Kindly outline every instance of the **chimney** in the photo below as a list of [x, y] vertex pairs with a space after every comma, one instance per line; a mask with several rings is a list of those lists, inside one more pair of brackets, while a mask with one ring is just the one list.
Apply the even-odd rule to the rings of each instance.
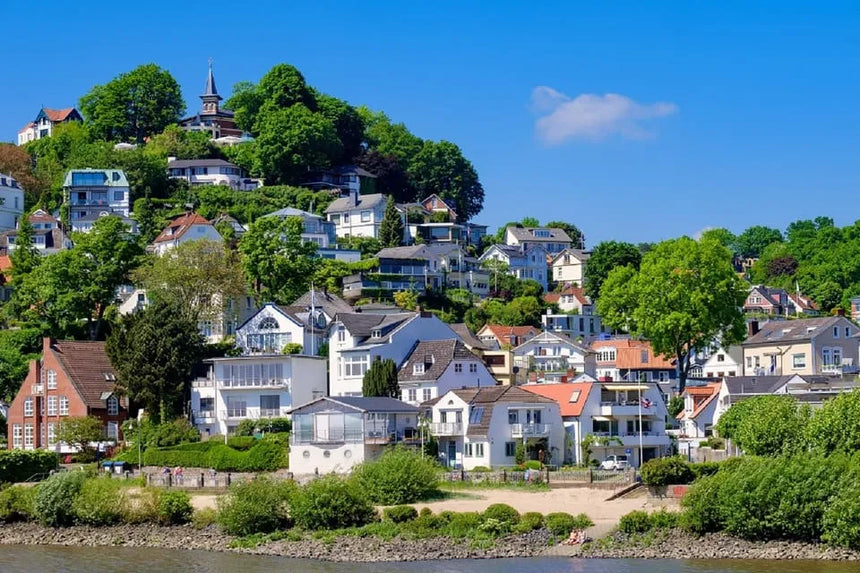
[[748, 322], [748, 331], [749, 337], [751, 337], [755, 335], [759, 332], [759, 322], [756, 320], [752, 320]]
[[844, 317], [846, 313], [845, 314], [845, 309], [840, 307], [835, 310], [836, 314], [836, 316], [839, 316]]
[[167, 160], [168, 164], [168, 165], [173, 162], [177, 160], [178, 159], [174, 156], [168, 156]]
[[354, 188], [350, 188], [349, 193], [350, 205], [354, 207], [357, 206], [358, 202], [358, 198], [359, 192], [358, 190]]

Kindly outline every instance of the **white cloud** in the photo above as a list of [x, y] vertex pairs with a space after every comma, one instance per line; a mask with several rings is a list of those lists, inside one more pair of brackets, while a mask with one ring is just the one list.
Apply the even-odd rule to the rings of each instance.
[[654, 133], [646, 128], [648, 121], [677, 113], [678, 107], [672, 102], [658, 102], [651, 104], [642, 104], [620, 94], [581, 94], [573, 98], [546, 86], [538, 86], [532, 91], [531, 102], [532, 110], [540, 115], [535, 124], [537, 135], [546, 145], [557, 145], [574, 138], [599, 139], [615, 134], [628, 139], [640, 139], [653, 137]]

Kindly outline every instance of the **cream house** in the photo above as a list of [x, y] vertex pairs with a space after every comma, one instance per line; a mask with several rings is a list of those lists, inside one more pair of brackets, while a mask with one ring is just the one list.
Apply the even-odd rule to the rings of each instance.
[[581, 287], [584, 282], [585, 267], [589, 254], [579, 249], [567, 248], [562, 251], [555, 254], [552, 259], [551, 263], [552, 271], [551, 279], [556, 282], [565, 283], [576, 283], [576, 285]]
[[834, 316], [790, 321], [769, 321], [760, 327], [754, 320], [750, 325], [751, 335], [743, 344], [743, 370], [745, 376], [765, 376], [827, 374], [842, 374], [857, 371], [858, 357], [858, 335], [860, 328], [843, 316]]

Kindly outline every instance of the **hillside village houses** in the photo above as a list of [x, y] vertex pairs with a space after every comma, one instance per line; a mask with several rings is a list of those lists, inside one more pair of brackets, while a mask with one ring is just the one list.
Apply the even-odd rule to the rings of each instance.
[[192, 211], [174, 217], [154, 240], [147, 250], [161, 256], [171, 249], [181, 244], [197, 240], [208, 240], [222, 243], [223, 239], [210, 221]]
[[335, 225], [337, 237], [364, 237], [379, 238], [379, 228], [383, 218], [386, 205], [386, 196], [381, 194], [358, 195], [358, 189], [350, 189], [347, 195], [336, 199], [329, 205], [325, 211], [329, 221]]
[[528, 341], [539, 333], [541, 329], [531, 326], [512, 326], [492, 324], [487, 323], [475, 335], [478, 339], [490, 348], [498, 349], [503, 348], [512, 349]]
[[454, 338], [446, 340], [426, 340], [417, 342], [398, 371], [398, 381], [403, 401], [416, 406], [446, 393], [451, 390], [466, 387], [490, 387], [498, 384], [480, 357], [469, 350], [461, 340]]
[[202, 109], [195, 115], [184, 118], [179, 121], [179, 126], [188, 131], [200, 131], [207, 132], [213, 140], [217, 141], [229, 138], [239, 139], [244, 133], [235, 126], [234, 111], [220, 108], [220, 103], [223, 99], [218, 93], [212, 68], [212, 63], [210, 59], [208, 73], [203, 93], [199, 96], [202, 102]]
[[[71, 241], [63, 230], [59, 220], [51, 214], [41, 209], [36, 209], [27, 218], [33, 229], [32, 245], [40, 255], [47, 255], [54, 254], [62, 250], [71, 248]], [[19, 232], [17, 229], [0, 234], [0, 248], [4, 248], [11, 254], [17, 246], [17, 239]]]
[[291, 207], [287, 207], [268, 214], [265, 217], [277, 217], [283, 219], [290, 217], [298, 217], [302, 219], [303, 227], [301, 238], [304, 243], [313, 242], [317, 247], [316, 256], [325, 259], [330, 259], [348, 262], [358, 262], [361, 258], [361, 250], [341, 248], [337, 243], [337, 237], [334, 223], [319, 215]]
[[17, 144], [20, 146], [32, 141], [40, 139], [44, 137], [50, 137], [53, 133], [54, 127], [62, 123], [74, 121], [82, 122], [83, 118], [73, 106], [72, 108], [57, 109], [43, 108], [39, 111], [37, 117], [18, 132], [18, 140]]
[[682, 394], [684, 401], [684, 408], [676, 417], [679, 422], [680, 428], [677, 434], [679, 453], [684, 456], [689, 456], [703, 440], [713, 435], [714, 415], [716, 411], [723, 382], [710, 382], [702, 385], [688, 385]]
[[505, 235], [505, 244], [509, 246], [516, 246], [521, 247], [523, 251], [528, 251], [531, 247], [540, 246], [544, 248], [548, 254], [552, 254], [559, 253], [572, 246], [572, 240], [564, 230], [555, 228], [540, 228], [524, 227], [517, 225], [510, 225], [506, 228]]
[[430, 420], [430, 431], [438, 440], [440, 462], [450, 468], [470, 470], [476, 467], [514, 466], [517, 444], [527, 446], [531, 459], [538, 459], [542, 451], [544, 462], [556, 464], [561, 459], [564, 446], [564, 431], [558, 405], [554, 400], [535, 394], [517, 386], [498, 386], [487, 388], [468, 388], [454, 389], [420, 406]]
[[529, 247], [493, 244], [477, 259], [486, 267], [493, 265], [492, 261], [503, 265], [507, 273], [521, 280], [530, 279], [539, 283], [543, 289], [547, 290], [548, 284], [547, 280], [548, 268], [546, 263], [547, 251], [541, 244]]
[[24, 206], [24, 193], [17, 180], [10, 175], [0, 173], [0, 231], [16, 230], [20, 219], [23, 214]]
[[88, 217], [106, 215], [115, 215], [125, 218], [129, 218], [130, 208], [130, 193], [128, 180], [124, 171], [116, 169], [95, 169], [87, 168], [70, 170], [65, 176], [63, 187], [65, 204], [68, 206], [70, 223], [73, 229], [77, 221]]
[[577, 343], [563, 334], [549, 331], [543, 331], [513, 349], [514, 364], [519, 370], [517, 380], [541, 383], [547, 383], [563, 381], [572, 381], [581, 374], [595, 375], [596, 367], [595, 354], [588, 348]]
[[774, 288], [761, 285], [753, 285], [743, 307], [745, 312], [772, 315], [795, 316], [817, 316], [821, 313], [816, 303], [799, 292], [791, 293], [781, 288]]
[[720, 348], [709, 356], [703, 365], [701, 376], [707, 379], [721, 379], [727, 377], [740, 376], [743, 372], [743, 349], [739, 346], [732, 346], [728, 349]]
[[584, 283], [584, 273], [589, 254], [579, 249], [571, 248], [567, 248], [551, 256], [551, 279], [559, 283], [574, 285], [581, 287]]
[[167, 169], [170, 178], [186, 181], [190, 186], [205, 186], [218, 185], [225, 186], [238, 191], [251, 191], [262, 186], [262, 180], [249, 178], [242, 168], [231, 162], [221, 159], [187, 159], [181, 160], [174, 157], [168, 157]]
[[512, 353], [510, 349], [503, 349], [496, 345], [480, 340], [471, 332], [465, 323], [454, 323], [449, 325], [454, 332], [458, 335], [468, 349], [481, 358], [493, 378], [501, 385], [510, 385], [515, 383], [515, 378]]

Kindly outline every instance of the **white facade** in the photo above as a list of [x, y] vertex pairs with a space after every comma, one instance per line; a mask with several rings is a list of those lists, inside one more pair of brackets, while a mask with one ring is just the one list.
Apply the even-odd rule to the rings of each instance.
[[743, 366], [742, 361], [743, 351], [741, 347], [735, 346], [728, 349], [721, 348], [712, 354], [703, 366], [701, 375], [705, 378], [722, 378], [726, 377], [739, 376], [743, 374]]
[[243, 354], [262, 354], [281, 353], [286, 345], [293, 343], [301, 345], [303, 350], [302, 354], [316, 355], [320, 347], [325, 341], [324, 333], [327, 327], [327, 321], [321, 308], [316, 309], [314, 320], [315, 328], [306, 327], [304, 322], [294, 315], [290, 314], [272, 303], [267, 303], [236, 330], [236, 346], [242, 349]]
[[17, 181], [10, 175], [0, 173], [0, 206], [0, 231], [11, 230], [17, 229], [19, 221], [24, 209], [24, 192]]
[[505, 244], [512, 246], [521, 246], [526, 249], [538, 245], [545, 249], [546, 252], [555, 254], [563, 251], [571, 246], [571, 239], [562, 229], [552, 228], [526, 228], [515, 226], [507, 226], [505, 233]]
[[210, 359], [208, 377], [192, 381], [191, 405], [195, 426], [203, 435], [230, 434], [242, 420], [287, 417], [292, 407], [326, 395], [326, 366], [324, 358], [299, 355], [260, 355]]
[[[353, 326], [353, 333], [341, 318], [331, 325], [329, 344], [330, 396], [361, 396], [363, 378], [373, 359], [392, 359], [398, 368], [409, 354], [415, 343], [420, 340], [436, 340], [459, 339], [458, 335], [446, 324], [432, 314], [403, 313], [392, 315], [379, 315], [381, 329], [369, 325], [365, 331]], [[386, 326], [396, 322], [397, 326]]]
[[223, 242], [223, 238], [221, 236], [212, 224], [204, 220], [190, 225], [179, 233], [171, 234], [170, 228], [166, 229], [148, 249], [160, 256], [169, 250], [181, 244], [196, 240], [205, 240]]
[[77, 220], [90, 218], [94, 215], [109, 214], [117, 215], [127, 218], [130, 213], [130, 193], [129, 184], [125, 174], [122, 170], [110, 169], [88, 169], [73, 169], [66, 174], [63, 185], [66, 202], [69, 208], [69, 219], [73, 228]]
[[334, 224], [337, 237], [366, 237], [379, 238], [379, 227], [383, 218], [386, 205], [386, 198], [381, 194], [358, 195], [357, 190], [351, 189], [347, 197], [336, 199], [326, 210], [328, 221]]
[[472, 387], [490, 387], [499, 385], [481, 358], [469, 351], [463, 343], [458, 340], [420, 342], [412, 352], [398, 373], [398, 380], [401, 391], [401, 400], [416, 406], [442, 395], [453, 389]]
[[584, 284], [585, 268], [588, 255], [577, 249], [566, 249], [556, 254], [552, 261], [552, 280], [557, 282], [572, 283], [576, 283], [580, 288]]
[[219, 185], [229, 187], [234, 190], [249, 191], [259, 188], [262, 184], [260, 180], [248, 178], [240, 167], [230, 162], [220, 159], [204, 159], [178, 160], [173, 157], [168, 157], [168, 174], [171, 179], [178, 179], [187, 181], [191, 186], [206, 185]]
[[506, 264], [508, 273], [521, 280], [529, 279], [537, 281], [546, 292], [548, 284], [547, 276], [548, 266], [546, 261], [547, 251], [541, 246], [532, 246], [525, 248], [517, 246], [493, 245], [482, 254], [479, 261], [488, 267], [488, 261], [493, 260]]
[[[560, 376], [566, 376], [571, 370], [576, 375], [584, 373], [594, 376], [596, 371], [596, 361], [594, 353], [589, 349], [575, 343], [564, 335], [560, 335], [553, 332], [545, 331], [513, 349], [514, 365], [519, 368], [521, 373], [536, 372], [539, 380], [549, 382], [560, 381]], [[541, 372], [545, 378], [539, 377]]]

